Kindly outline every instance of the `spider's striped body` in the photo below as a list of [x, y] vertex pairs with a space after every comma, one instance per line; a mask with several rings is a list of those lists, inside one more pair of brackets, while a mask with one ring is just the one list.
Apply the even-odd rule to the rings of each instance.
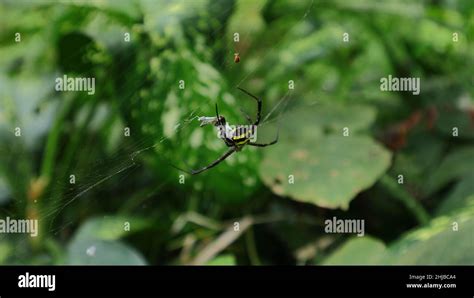
[[[226, 124], [218, 126], [219, 134], [220, 138], [224, 140], [225, 144], [229, 147], [235, 147], [236, 151], [240, 151], [242, 147], [243, 147], [250, 142], [255, 139], [256, 126], [252, 125], [247, 126], [245, 125], [239, 125], [233, 127], [224, 122]], [[225, 120], [221, 116], [221, 123]]]
[[248, 131], [244, 133], [239, 135], [234, 135], [232, 138], [232, 140], [236, 146], [240, 148], [250, 142], [250, 140], [252, 133], [251, 131]]

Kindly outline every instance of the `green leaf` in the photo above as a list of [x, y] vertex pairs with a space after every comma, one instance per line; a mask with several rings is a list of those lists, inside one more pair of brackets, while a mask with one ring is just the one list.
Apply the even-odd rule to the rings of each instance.
[[[67, 260], [67, 264], [96, 265], [143, 265], [146, 263], [141, 254], [131, 247], [117, 240], [128, 233], [137, 231], [147, 226], [147, 222], [143, 219], [138, 218], [122, 217], [117, 216], [111, 217], [94, 218], [89, 220], [80, 227], [68, 247]], [[130, 223], [130, 229], [128, 232], [127, 223]]]
[[399, 174], [403, 173], [404, 179], [408, 185], [416, 190], [423, 189], [426, 183], [426, 178], [439, 164], [443, 156], [443, 152], [445, 145], [443, 140], [429, 132], [418, 132], [410, 134], [410, 135], [405, 148], [397, 153], [394, 157], [393, 165], [390, 170], [391, 176], [397, 177]]
[[[31, 148], [50, 127], [55, 114], [57, 111], [57, 107], [56, 103], [52, 103], [44, 104], [43, 99], [48, 96], [48, 92], [53, 88], [54, 78], [53, 74], [45, 74], [41, 77], [36, 77], [29, 75], [23, 75], [13, 79], [2, 74], [0, 76], [0, 107], [0, 127], [2, 130], [0, 136], [3, 140], [5, 136], [3, 132], [9, 131], [13, 132], [15, 127], [21, 127], [22, 131], [22, 137], [25, 141], [26, 145]], [[34, 111], [41, 107], [41, 115]]]
[[264, 8], [267, 1], [265, 0], [260, 0], [256, 1], [251, 1], [245, 2], [243, 1], [235, 2], [236, 7], [235, 11], [229, 21], [227, 32], [228, 36], [232, 37], [236, 31], [241, 33], [240, 39], [245, 39], [247, 43], [255, 40], [265, 27], [266, 24], [264, 19], [261, 14], [262, 14], [262, 9]]
[[0, 206], [4, 204], [10, 200], [10, 191], [6, 182], [5, 179], [0, 176]]
[[427, 185], [427, 190], [430, 194], [435, 192], [447, 184], [447, 183], [459, 178], [466, 174], [472, 173], [472, 169], [474, 169], [474, 147], [465, 147], [455, 151], [451, 153], [442, 161], [440, 165], [433, 173], [429, 178]]
[[192, 19], [203, 13], [207, 6], [208, 2], [207, 0], [190, 1], [179, 1], [171, 2], [167, 1], [141, 0], [141, 7], [144, 15], [143, 17], [143, 21], [145, 29], [152, 33], [158, 32], [159, 33], [164, 33], [169, 36], [176, 34], [181, 34], [181, 30], [180, 27], [181, 23], [187, 19]]
[[217, 266], [226, 265], [236, 265], [236, 261], [234, 256], [232, 255], [220, 255], [209, 261], [206, 265], [213, 265]]
[[[393, 264], [420, 265], [470, 265], [474, 264], [474, 244], [473, 240], [474, 230], [474, 209], [470, 209], [462, 212], [450, 217], [443, 216], [439, 217], [432, 221], [430, 225], [410, 232], [394, 244], [390, 246], [385, 260], [389, 263]], [[454, 231], [457, 223], [458, 230]]]
[[290, 112], [286, 115], [284, 120], [285, 124], [284, 131], [294, 136], [309, 138], [314, 138], [314, 129], [321, 130], [342, 134], [344, 127], [350, 128], [350, 134], [368, 129], [374, 123], [376, 116], [376, 110], [372, 107], [364, 105], [349, 105], [321, 103], [313, 106], [302, 106]]
[[11, 245], [3, 240], [0, 243], [0, 264], [4, 264], [7, 259], [10, 255], [13, 249]]
[[454, 127], [458, 128], [458, 137], [462, 139], [474, 139], [474, 130], [472, 127], [473, 123], [469, 113], [467, 111], [455, 110], [449, 110], [445, 109], [440, 113], [436, 123], [438, 129], [448, 137], [453, 137], [453, 129]]
[[[264, 150], [264, 158], [260, 166], [260, 175], [265, 184], [271, 188], [276, 194], [288, 196], [294, 200], [311, 203], [322, 207], [347, 209], [350, 201], [361, 191], [371, 186], [387, 169], [390, 163], [390, 153], [369, 137], [359, 134], [370, 126], [375, 118], [375, 112], [371, 107], [355, 105], [349, 107], [332, 104], [323, 104], [311, 108], [306, 106], [297, 109], [284, 117], [280, 140], [277, 145]], [[350, 128], [348, 137], [341, 136], [345, 127]], [[291, 174], [294, 178], [294, 184], [288, 180]]]
[[356, 237], [347, 241], [324, 261], [323, 265], [360, 265], [379, 264], [385, 253], [386, 248], [384, 243], [371, 237]]
[[[170, 170], [177, 176], [185, 173], [175, 171], [170, 164], [186, 170], [197, 169], [208, 165], [224, 154], [228, 149], [222, 140], [218, 138], [214, 127], [208, 126], [200, 127], [197, 116], [212, 116], [216, 114], [215, 106], [218, 102], [219, 112], [230, 124], [235, 125], [246, 123], [245, 119], [239, 112], [238, 99], [255, 104], [249, 97], [236, 89], [227, 90], [225, 82], [219, 72], [209, 64], [204, 62], [194, 53], [188, 50], [178, 51], [166, 51], [150, 60], [151, 74], [147, 72], [144, 76], [153, 76], [154, 81], [159, 80], [159, 84], [153, 83], [130, 96], [124, 88], [120, 102], [124, 105], [123, 111], [133, 130], [140, 134], [139, 138], [146, 139], [147, 145], [153, 148], [139, 157], [149, 154], [149, 164], [163, 180], [170, 177]], [[211, 170], [188, 178], [185, 186], [201, 193], [209, 192], [214, 194], [216, 199], [225, 202], [244, 202], [256, 189], [258, 180], [256, 168], [259, 158], [257, 151], [250, 148], [245, 149], [233, 155]], [[177, 87], [171, 89], [167, 86], [176, 85], [181, 80], [186, 81], [185, 89], [181, 90]], [[122, 85], [133, 90], [137, 80], [130, 77], [130, 81]], [[178, 180], [174, 178], [174, 183], [178, 184]]]
[[105, 12], [109, 17], [115, 17], [119, 21], [125, 22], [134, 20], [140, 17], [140, 13], [139, 6], [136, 1], [123, 1], [109, 0], [95, 1], [79, 0], [73, 4], [83, 7], [88, 7], [93, 8], [99, 11]]
[[324, 262], [324, 264], [386, 264], [409, 265], [470, 265], [474, 264], [474, 242], [472, 241], [474, 233], [474, 208], [470, 208], [451, 216], [441, 216], [434, 219], [427, 226], [413, 230], [405, 234], [398, 240], [386, 247], [383, 243], [370, 237], [358, 238], [353, 238], [349, 240], [341, 247], [331, 254]]
[[[371, 186], [387, 169], [390, 163], [390, 153], [367, 136], [355, 136], [347, 137], [331, 135], [315, 139], [297, 139], [290, 143], [282, 143], [265, 152], [265, 157], [260, 168], [260, 174], [263, 181], [268, 186], [277, 194], [287, 196], [298, 201], [311, 203], [322, 207], [347, 209], [351, 200], [361, 191]], [[289, 183], [289, 175], [294, 175], [294, 184]]]
[[125, 244], [118, 241], [107, 241], [95, 239], [75, 238], [70, 244], [68, 248], [67, 259], [66, 263], [73, 265], [145, 265], [146, 262], [139, 252]]
[[121, 238], [128, 234], [141, 230], [149, 225], [149, 223], [146, 219], [127, 216], [113, 216], [108, 217], [104, 216], [105, 217], [98, 217], [90, 219], [81, 226], [76, 234], [76, 238], [85, 239], [90, 238], [104, 240], [116, 240]]
[[474, 207], [474, 174], [472, 174], [462, 178], [456, 185], [450, 194], [438, 207], [435, 213], [439, 215], [449, 214], [453, 212], [463, 208]]

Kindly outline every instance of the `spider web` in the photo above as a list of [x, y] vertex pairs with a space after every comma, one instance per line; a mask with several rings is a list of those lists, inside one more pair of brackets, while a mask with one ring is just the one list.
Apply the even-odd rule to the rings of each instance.
[[[78, 180], [77, 184], [72, 185], [67, 181], [50, 181], [50, 187], [57, 190], [61, 197], [49, 199], [56, 201], [46, 209], [39, 208], [37, 216], [40, 222], [47, 219], [49, 223], [48, 230], [53, 235], [60, 235], [78, 223], [73, 220], [64, 219], [64, 213], [74, 204], [80, 202], [90, 202], [92, 196], [88, 196], [92, 192], [100, 192], [101, 187], [108, 183], [119, 184], [131, 175], [145, 170], [141, 158], [144, 153], [151, 153], [160, 155], [160, 145], [171, 137], [161, 136], [160, 138], [144, 137], [130, 141], [126, 144], [121, 145], [118, 151], [103, 159], [90, 162], [89, 167], [82, 169], [75, 169], [74, 173]], [[260, 126], [275, 124], [278, 126], [291, 100], [291, 90], [287, 90], [271, 108], [269, 112], [263, 116]], [[187, 129], [200, 129], [197, 120], [201, 109], [193, 109], [172, 126], [174, 134]], [[222, 62], [212, 63], [216, 69], [230, 69], [238, 66], [233, 60], [236, 47], [233, 41], [225, 34], [221, 34], [228, 58]], [[146, 207], [146, 202], [162, 189], [170, 180], [151, 182], [155, 184], [145, 193], [140, 196], [141, 207]], [[242, 73], [230, 83], [230, 90], [240, 86], [244, 87], [245, 83], [249, 81], [260, 67], [254, 67], [251, 71]], [[285, 40], [284, 35], [268, 52], [253, 54], [262, 63], [269, 56], [279, 50], [278, 46]], [[314, 0], [311, 0], [300, 20], [293, 25], [288, 32], [295, 26], [303, 22], [313, 7]], [[215, 29], [213, 33], [225, 33], [226, 28], [222, 25]], [[139, 90], [144, 84], [135, 84], [136, 90], [129, 90], [130, 95]], [[17, 245], [21, 245], [30, 240], [28, 236], [18, 241]], [[56, 221], [60, 215], [64, 221], [58, 225]], [[228, 7], [222, 14], [226, 14], [233, 7]], [[20, 256], [24, 252], [19, 250], [16, 254]], [[120, 201], [117, 205], [126, 204], [126, 202]], [[246, 36], [246, 32], [241, 32], [241, 36]], [[0, 234], [0, 239], [7, 237]], [[169, 161], [167, 166], [173, 165]]]

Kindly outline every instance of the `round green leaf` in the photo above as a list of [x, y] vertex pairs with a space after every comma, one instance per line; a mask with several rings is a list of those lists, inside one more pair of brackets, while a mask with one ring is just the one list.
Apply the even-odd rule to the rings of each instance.
[[[81, 265], [143, 265], [146, 263], [141, 254], [131, 247], [117, 240], [132, 231], [136, 231], [146, 226], [146, 221], [142, 219], [123, 217], [118, 216], [116, 217], [109, 217], [93, 218], [82, 225], [77, 232], [68, 247], [67, 254], [67, 263]], [[127, 222], [131, 226], [126, 226]]]
[[[260, 168], [260, 175], [265, 184], [271, 188], [276, 194], [287, 196], [295, 200], [314, 204], [322, 207], [347, 209], [350, 201], [361, 191], [371, 186], [387, 169], [390, 163], [390, 153], [370, 138], [365, 136], [355, 136], [345, 137], [332, 135], [315, 139], [299, 139], [292, 143], [283, 143], [267, 151]], [[291, 174], [294, 178], [294, 184], [291, 180]]]
[[89, 238], [90, 239], [78, 238], [74, 239], [68, 247], [67, 264], [78, 265], [145, 265], [146, 262], [139, 252], [125, 244], [118, 241], [107, 241]]

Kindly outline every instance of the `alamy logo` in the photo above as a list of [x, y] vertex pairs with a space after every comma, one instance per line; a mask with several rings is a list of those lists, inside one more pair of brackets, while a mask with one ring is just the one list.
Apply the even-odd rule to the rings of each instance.
[[95, 92], [95, 78], [88, 78], [76, 77], [76, 78], [65, 76], [56, 78], [55, 83], [56, 83], [55, 88], [56, 91], [88, 91], [87, 95], [93, 95]]
[[380, 91], [411, 91], [415, 95], [419, 95], [421, 86], [420, 83], [420, 78], [403, 78], [393, 77], [390, 75], [386, 78], [384, 77], [380, 79]]
[[55, 291], [55, 275], [41, 275], [29, 274], [29, 272], [24, 273], [26, 274], [20, 275], [19, 274], [18, 281], [18, 287], [21, 288], [48, 288], [48, 291]]
[[31, 237], [36, 237], [38, 234], [38, 220], [34, 219], [11, 219], [9, 216], [4, 219], [0, 219], [0, 233], [23, 233], [30, 234]]
[[333, 219], [329, 219], [325, 220], [325, 233], [354, 233], [360, 237], [364, 236], [365, 230], [365, 221], [360, 219], [338, 219], [334, 216]]

